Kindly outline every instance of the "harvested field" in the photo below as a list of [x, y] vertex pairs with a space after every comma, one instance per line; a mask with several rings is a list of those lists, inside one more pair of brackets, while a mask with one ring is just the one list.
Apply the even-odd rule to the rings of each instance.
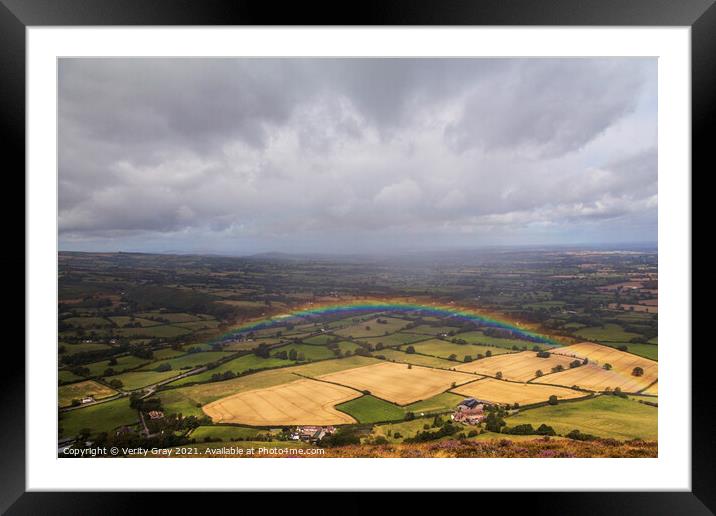
[[654, 384], [643, 391], [642, 392], [643, 394], [658, 395], [658, 383], [654, 383]]
[[409, 369], [407, 365], [388, 362], [384, 362], [374, 365], [351, 369], [318, 377], [319, 379], [344, 385], [363, 391], [367, 390], [372, 394], [378, 397], [401, 405], [405, 405], [430, 398], [450, 388], [453, 383], [462, 384], [474, 380], [474, 376], [458, 372], [413, 366]]
[[571, 387], [576, 386], [580, 388], [595, 391], [613, 390], [618, 387], [625, 392], [635, 393], [646, 387], [650, 382], [643, 379], [621, 373], [614, 370], [608, 371], [595, 364], [588, 364], [573, 369], [569, 369], [559, 373], [552, 374], [536, 379], [532, 383], [560, 385]]
[[302, 379], [292, 382], [272, 387], [240, 393], [215, 401], [203, 407], [204, 412], [216, 423], [237, 423], [258, 426], [275, 426], [309, 424], [316, 425], [348, 424], [357, 422], [350, 416], [335, 409], [334, 406], [361, 396], [359, 392], [349, 388], [308, 379]]
[[535, 403], [546, 402], [552, 394], [561, 399], [584, 397], [586, 394], [566, 388], [524, 383], [507, 382], [490, 378], [486, 378], [452, 389], [455, 393], [485, 401], [503, 404], [514, 404], [527, 405]]
[[[555, 352], [563, 355], [581, 358], [588, 358], [590, 363], [600, 367], [607, 363], [611, 364], [613, 371], [604, 371], [618, 373], [623, 379], [624, 385], [619, 385], [623, 391], [634, 392], [633, 388], [639, 390], [645, 388], [658, 379], [658, 363], [654, 361], [606, 346], [588, 342], [584, 342], [561, 348]], [[631, 375], [635, 367], [642, 367], [644, 375], [639, 377]], [[613, 388], [618, 385], [608, 385]]]
[[553, 353], [547, 358], [539, 358], [534, 351], [524, 351], [518, 353], [514, 353], [491, 357], [456, 366], [457, 371], [471, 372], [491, 376], [495, 376], [497, 372], [501, 372], [503, 379], [524, 382], [536, 377], [536, 371], [541, 370], [546, 376], [550, 373], [552, 368], [560, 365], [566, 369], [569, 368], [569, 363], [575, 359]]

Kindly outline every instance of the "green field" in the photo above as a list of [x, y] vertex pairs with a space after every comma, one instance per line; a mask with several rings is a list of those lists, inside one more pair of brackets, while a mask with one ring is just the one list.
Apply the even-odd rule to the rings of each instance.
[[303, 340], [304, 343], [318, 345], [322, 345], [326, 344], [335, 340], [335, 336], [328, 334], [322, 334], [318, 335], [304, 339]]
[[138, 421], [138, 415], [136, 410], [131, 409], [127, 397], [118, 399], [64, 412], [60, 416], [59, 426], [61, 431], [59, 436], [66, 437], [76, 436], [82, 429], [89, 428], [93, 433], [108, 432], [122, 425], [132, 425]]
[[106, 318], [100, 317], [71, 317], [61, 321], [75, 327], [88, 329], [98, 327], [111, 327], [111, 323]]
[[[462, 345], [438, 339], [432, 339], [427, 341], [412, 344], [417, 353], [434, 356], [442, 358], [447, 358], [452, 354], [456, 354], [458, 362], [463, 362], [465, 355], [470, 355], [474, 361], [479, 353], [485, 356], [488, 351], [493, 355], [508, 353], [510, 351], [502, 348], [491, 347], [468, 344]], [[400, 350], [405, 350], [408, 346], [401, 346]]]
[[181, 374], [181, 371], [168, 371], [164, 372], [146, 371], [132, 371], [105, 378], [107, 382], [116, 379], [120, 380], [123, 385], [122, 389], [126, 391], [138, 389], [142, 388]]
[[370, 338], [362, 338], [361, 341], [375, 345], [381, 342], [386, 347], [398, 346], [402, 344], [409, 344], [415, 342], [429, 339], [430, 335], [420, 334], [412, 334], [399, 332], [390, 335]]
[[466, 397], [448, 392], [445, 392], [437, 395], [429, 399], [421, 401], [405, 406], [406, 411], [410, 411], [418, 415], [422, 413], [435, 413], [455, 410], [456, 406]]
[[603, 344], [613, 347], [626, 346], [628, 352], [653, 360], [658, 361], [658, 345], [639, 343], [616, 343], [606, 342]]
[[253, 439], [258, 435], [264, 435], [272, 433], [268, 430], [263, 430], [256, 428], [233, 426], [201, 426], [192, 431], [189, 437], [199, 442], [203, 441], [207, 437], [214, 439], [220, 439], [223, 441], [230, 441], [238, 439], [244, 440]]
[[204, 321], [199, 321], [183, 323], [175, 323], [174, 326], [187, 329], [193, 331], [198, 331], [205, 330], [214, 329], [218, 327], [220, 323], [214, 320], [202, 320]]
[[542, 348], [549, 347], [544, 344], [539, 344], [523, 340], [517, 339], [501, 338], [489, 336], [480, 331], [472, 331], [457, 334], [454, 338], [464, 340], [471, 344], [480, 344], [494, 346], [510, 350], [516, 345], [520, 350], [525, 346], [531, 350], [536, 345]]
[[354, 352], [357, 348], [361, 347], [359, 345], [353, 342], [349, 341], [342, 341], [338, 343], [338, 348], [342, 351], [340, 352], [345, 353], [347, 351]]
[[109, 365], [109, 359], [87, 364], [83, 367], [89, 368], [91, 376], [103, 376], [105, 370], [109, 368], [113, 369], [117, 374], [129, 369], [133, 369], [150, 362], [150, 359], [145, 359], [130, 355], [116, 357], [117, 365]]
[[84, 379], [84, 377], [76, 375], [68, 370], [58, 370], [58, 381], [60, 384], [78, 381]]
[[162, 360], [177, 357], [185, 354], [186, 352], [181, 350], [177, 350], [170, 348], [164, 348], [153, 351], [154, 359], [158, 360]]
[[410, 354], [390, 348], [381, 350], [378, 350], [373, 353], [374, 356], [383, 355], [388, 360], [397, 362], [406, 363], [430, 367], [434, 367], [446, 369], [450, 369], [455, 367], [458, 363], [433, 356], [428, 356], [415, 353], [416, 354]]
[[451, 326], [437, 326], [421, 325], [414, 328], [408, 329], [404, 331], [407, 333], [437, 336], [441, 334], [447, 334], [450, 332], [457, 332], [459, 328]]
[[[205, 316], [203, 316], [185, 313], [145, 312], [136, 314], [138, 317], [151, 318], [160, 318], [168, 321], [171, 323], [175, 323], [180, 322], [180, 323], [196, 321], [203, 320]], [[205, 317], [207, 317], [211, 319], [210, 315]]]
[[190, 353], [182, 355], [178, 357], [155, 362], [148, 365], [143, 368], [145, 370], [156, 370], [160, 365], [169, 364], [172, 370], [178, 371], [192, 369], [199, 366], [213, 362], [230, 355], [226, 352], [206, 351], [202, 351], [202, 352]]
[[[378, 337], [394, 333], [402, 329], [410, 323], [403, 319], [388, 317], [384, 317], [379, 317], [348, 326], [334, 331], [335, 334], [346, 337], [358, 338], [358, 339], [370, 337]], [[378, 319], [386, 321], [386, 324], [378, 323]]]
[[531, 423], [536, 429], [542, 423], [552, 426], [558, 434], [564, 435], [574, 429], [601, 437], [614, 438], [619, 440], [638, 438], [648, 440], [657, 438], [657, 409], [631, 400], [606, 395], [578, 402], [564, 402], [554, 406], [546, 406], [524, 411], [506, 419], [507, 425], [511, 427], [521, 424]]
[[[420, 431], [424, 431], [424, 425], [432, 425], [433, 417], [426, 417], [424, 418], [417, 418], [413, 420], [400, 422], [377, 425], [372, 430], [372, 437], [376, 437], [380, 436], [384, 437], [391, 443], [401, 443], [405, 437], [414, 437]], [[395, 433], [399, 433], [402, 437], [395, 437]]]
[[177, 326], [165, 325], [157, 325], [144, 328], [119, 328], [115, 330], [116, 334], [127, 337], [137, 337], [135, 336], [165, 338], [175, 337], [191, 333], [191, 330]]
[[229, 371], [239, 374], [250, 369], [257, 370], [284, 366], [292, 364], [293, 362], [286, 360], [271, 357], [264, 359], [253, 354], [249, 354], [226, 362], [213, 369], [194, 375], [183, 378], [171, 383], [170, 386], [177, 386], [192, 383], [209, 381], [214, 374], [220, 374]]
[[383, 421], [403, 420], [405, 413], [404, 409], [396, 405], [369, 395], [366, 395], [336, 406], [337, 409], [350, 415], [356, 419], [359, 423], [373, 423]]
[[627, 342], [633, 338], [642, 336], [636, 333], [627, 332], [619, 325], [611, 323], [607, 323], [602, 327], [589, 327], [577, 330], [575, 333], [578, 337], [588, 340], [604, 342]]
[[155, 321], [138, 317], [133, 318], [129, 316], [112, 316], [107, 318], [111, 320], [118, 326], [121, 327], [127, 324], [134, 324], [139, 323], [141, 327], [153, 326], [162, 324], [162, 323]]
[[77, 353], [91, 351], [106, 350], [111, 348], [111, 346], [106, 344], [98, 343], [87, 343], [69, 344], [64, 342], [60, 342], [59, 345], [64, 346], [65, 350], [64, 354], [71, 355]]
[[293, 349], [299, 354], [303, 354], [306, 360], [321, 360], [335, 357], [335, 354], [331, 350], [326, 347], [317, 345], [307, 344], [289, 344], [272, 350], [271, 351], [271, 356], [276, 356], [276, 354], [282, 351], [286, 351], [288, 353]]

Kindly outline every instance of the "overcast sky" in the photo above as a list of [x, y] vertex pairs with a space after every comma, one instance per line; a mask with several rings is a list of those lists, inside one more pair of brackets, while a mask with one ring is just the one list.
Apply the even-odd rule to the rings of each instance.
[[61, 59], [59, 67], [59, 249], [246, 254], [269, 251], [298, 252], [373, 252], [381, 250], [467, 248], [495, 245], [655, 242], [657, 237], [657, 63], [654, 59]]

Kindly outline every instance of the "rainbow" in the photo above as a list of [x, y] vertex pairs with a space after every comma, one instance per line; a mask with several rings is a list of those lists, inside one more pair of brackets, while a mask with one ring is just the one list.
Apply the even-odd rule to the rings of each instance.
[[436, 316], [457, 321], [462, 323], [469, 322], [481, 327], [510, 330], [518, 339], [550, 345], [559, 345], [559, 343], [549, 337], [526, 330], [515, 323], [508, 322], [490, 317], [473, 309], [441, 304], [427, 304], [404, 301], [354, 300], [334, 303], [323, 303], [292, 311], [288, 313], [241, 324], [216, 340], [221, 341], [229, 340], [256, 331], [291, 324], [298, 324], [310, 322], [312, 318], [319, 316], [343, 315], [347, 316], [378, 312], [402, 313], [425, 316]]

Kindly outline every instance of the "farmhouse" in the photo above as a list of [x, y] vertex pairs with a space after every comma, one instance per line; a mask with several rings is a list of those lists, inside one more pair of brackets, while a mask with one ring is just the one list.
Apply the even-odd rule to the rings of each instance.
[[319, 426], [305, 426], [301, 427], [297, 427], [291, 435], [291, 440], [299, 440], [307, 442], [317, 442], [327, 435], [333, 434], [336, 430], [336, 428], [332, 426], [323, 427]]
[[453, 421], [469, 424], [477, 424], [484, 420], [485, 416], [484, 409], [484, 404], [473, 398], [466, 398], [457, 405], [455, 412], [450, 416]]
[[155, 420], [161, 419], [164, 417], [164, 413], [161, 411], [153, 410], [148, 412], [150, 419]]
[[95, 401], [94, 397], [92, 396], [88, 396], [81, 399], [81, 403], [84, 404], [91, 403]]

